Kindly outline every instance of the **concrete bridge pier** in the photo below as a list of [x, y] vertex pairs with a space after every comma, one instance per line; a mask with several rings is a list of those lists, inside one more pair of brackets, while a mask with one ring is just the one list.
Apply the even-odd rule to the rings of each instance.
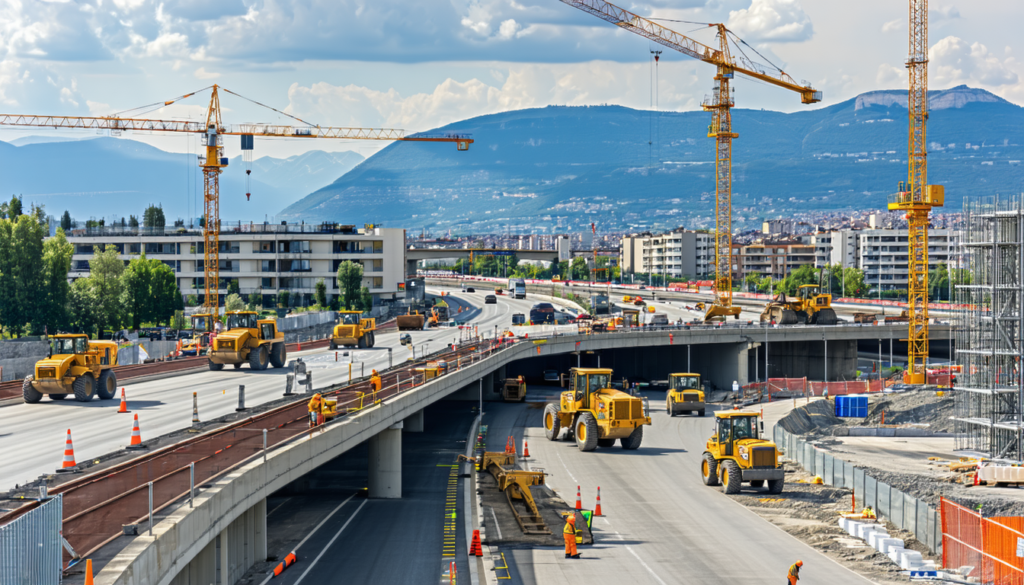
[[265, 497], [236, 518], [214, 538], [170, 581], [170, 585], [234, 585], [255, 562], [264, 561], [267, 557], [266, 499]]
[[402, 497], [402, 438], [403, 422], [399, 422], [392, 425], [371, 438], [369, 444], [368, 494], [369, 498], [398, 499]]
[[709, 362], [711, 365], [709, 378], [714, 386], [723, 389], [731, 389], [733, 381], [738, 382], [741, 386], [749, 383], [748, 355], [750, 345], [746, 342], [741, 343], [725, 344], [716, 345], [710, 348]]
[[[806, 377], [810, 380], [826, 380], [826, 354], [825, 341], [815, 341], [777, 342], [767, 344], [768, 362], [768, 372], [770, 377], [780, 377], [793, 378]], [[827, 345], [827, 381], [852, 380], [856, 378], [858, 351], [857, 340], [830, 340]], [[762, 341], [758, 357], [760, 372], [763, 379], [765, 352], [765, 345]]]
[[424, 432], [424, 410], [421, 410], [411, 416], [406, 418], [403, 422], [405, 432], [421, 433]]

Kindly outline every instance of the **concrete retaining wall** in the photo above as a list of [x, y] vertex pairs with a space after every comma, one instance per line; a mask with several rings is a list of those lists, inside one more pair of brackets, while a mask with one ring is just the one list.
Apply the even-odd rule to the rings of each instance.
[[33, 341], [5, 340], [0, 342], [0, 368], [2, 368], [2, 375], [0, 381], [7, 381], [19, 379], [33, 373], [35, 362], [48, 356], [49, 344], [45, 341]]

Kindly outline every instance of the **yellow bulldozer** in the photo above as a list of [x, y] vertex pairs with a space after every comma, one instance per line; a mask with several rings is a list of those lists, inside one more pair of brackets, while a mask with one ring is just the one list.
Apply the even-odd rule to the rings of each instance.
[[550, 403], [545, 407], [543, 419], [546, 438], [553, 441], [558, 439], [562, 428], [568, 429], [567, 437], [574, 437], [580, 451], [591, 451], [598, 447], [612, 447], [617, 439], [625, 450], [634, 450], [640, 447], [643, 436], [643, 426], [652, 424], [646, 400], [612, 388], [611, 384], [613, 371], [609, 369], [591, 368], [571, 368], [570, 373], [569, 390], [561, 393], [559, 404]]
[[193, 333], [191, 338], [183, 340], [181, 352], [183, 356], [199, 356], [204, 355], [208, 351], [211, 339], [211, 334], [214, 330], [215, 317], [211, 314], [207, 313], [198, 313], [191, 316]]
[[69, 394], [74, 394], [76, 400], [83, 402], [90, 401], [95, 393], [104, 401], [115, 397], [117, 380], [113, 367], [117, 364], [118, 345], [112, 341], [91, 341], [86, 334], [58, 334], [50, 337], [51, 345], [49, 358], [36, 362], [33, 375], [27, 376], [23, 382], [23, 398], [26, 403], [38, 403], [44, 394], [49, 396], [51, 400], [62, 400]]
[[375, 318], [361, 318], [361, 311], [340, 311], [338, 323], [334, 327], [329, 344], [331, 351], [340, 346], [356, 346], [361, 349], [374, 347], [375, 341]]
[[783, 292], [766, 305], [760, 316], [761, 323], [774, 321], [781, 325], [798, 324], [834, 325], [838, 323], [837, 315], [831, 305], [831, 295], [820, 293], [821, 285], [813, 284], [799, 286], [798, 297], [789, 300]]
[[227, 330], [217, 334], [207, 355], [210, 370], [219, 371], [227, 364], [233, 365], [235, 369], [241, 368], [242, 364], [248, 362], [252, 370], [264, 370], [270, 365], [276, 368], [283, 368], [286, 363], [286, 352], [284, 335], [276, 329], [276, 320], [272, 319], [259, 320], [257, 312], [247, 311], [234, 311], [226, 314]]
[[691, 373], [670, 373], [669, 378], [669, 386], [666, 397], [666, 410], [669, 415], [674, 417], [676, 414], [695, 413], [699, 416], [704, 416], [706, 407], [704, 393], [701, 386], [700, 374]]
[[705, 485], [710, 486], [724, 485], [725, 494], [739, 493], [742, 483], [747, 483], [752, 487], [760, 488], [767, 482], [768, 493], [780, 494], [784, 487], [784, 469], [778, 460], [779, 451], [774, 443], [761, 438], [763, 430], [759, 425], [759, 415], [755, 412], [733, 410], [715, 412], [715, 433], [707, 442], [701, 465], [702, 478]]

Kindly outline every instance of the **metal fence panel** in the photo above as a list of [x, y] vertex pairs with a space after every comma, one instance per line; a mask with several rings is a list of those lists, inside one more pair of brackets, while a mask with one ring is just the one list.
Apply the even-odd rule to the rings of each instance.
[[853, 489], [854, 485], [854, 471], [856, 468], [852, 463], [844, 461], [844, 482], [843, 486], [849, 489]]
[[824, 462], [825, 452], [819, 449], [814, 449], [815, 457], [815, 470], [814, 474], [820, 476], [824, 475], [825, 466]]
[[927, 528], [924, 536], [923, 541], [930, 551], [934, 552], [936, 548], [935, 531], [935, 525], [937, 521], [937, 516], [935, 511], [930, 508], [926, 510], [927, 516], [926, 524]]
[[878, 509], [877, 500], [877, 482], [872, 476], [865, 475], [864, 506], [870, 506], [876, 510]]
[[61, 583], [63, 566], [61, 533], [62, 525], [62, 495], [58, 495], [36, 508], [0, 528], [0, 581], [2, 585], [56, 585]]
[[917, 500], [916, 506], [915, 533], [919, 539], [927, 545], [931, 551], [931, 546], [928, 542], [929, 526], [928, 522], [932, 512], [924, 501]]
[[910, 495], [903, 493], [904, 505], [904, 528], [912, 532], [917, 533], [917, 507], [918, 501]]
[[889, 520], [894, 524], [901, 529], [905, 529], [903, 508], [904, 500], [904, 494], [895, 488], [891, 489], [890, 502], [891, 511]]
[[864, 470], [854, 467], [853, 470], [853, 489], [856, 495], [857, 505], [858, 509], [862, 509], [865, 498], [865, 474]]
[[815, 472], [814, 465], [814, 449], [812, 445], [804, 443], [804, 457], [803, 466], [812, 476]]
[[835, 485], [834, 481], [834, 466], [835, 460], [831, 455], [825, 454], [823, 458], [824, 468], [822, 473], [821, 473], [824, 483], [828, 485]]
[[877, 512], [878, 516], [890, 519], [892, 514], [891, 513], [890, 494], [891, 488], [889, 485], [882, 482], [877, 482]]

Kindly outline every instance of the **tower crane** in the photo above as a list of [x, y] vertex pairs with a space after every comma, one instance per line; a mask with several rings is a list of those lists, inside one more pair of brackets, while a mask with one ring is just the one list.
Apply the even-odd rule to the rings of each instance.
[[[84, 117], [0, 114], [0, 126], [55, 128], [62, 130], [91, 130], [193, 133], [201, 135], [206, 156], [198, 161], [203, 171], [204, 195], [204, 221], [203, 228], [204, 248], [205, 312], [219, 314], [219, 176], [228, 163], [228, 158], [223, 156], [223, 135], [240, 135], [243, 151], [252, 150], [254, 137], [435, 142], [454, 142], [459, 151], [466, 151], [474, 141], [469, 135], [444, 133], [407, 135], [403, 130], [382, 128], [325, 127], [311, 124], [288, 114], [261, 104], [215, 84], [209, 87], [160, 103], [150, 105], [155, 108], [164, 107], [208, 89], [212, 91], [205, 121], [164, 120], [129, 117]], [[226, 125], [222, 123], [219, 90], [242, 98], [296, 120], [305, 126], [294, 126], [258, 123], [250, 124]]]
[[908, 355], [908, 367], [904, 375], [904, 382], [912, 384], [924, 384], [927, 380], [926, 366], [929, 351], [928, 314], [928, 235], [930, 209], [944, 205], [944, 186], [927, 184], [927, 163], [926, 130], [928, 113], [928, 0], [909, 0], [909, 56], [906, 63], [909, 75], [908, 112], [909, 126], [908, 149], [908, 174], [906, 183], [900, 182], [897, 192], [889, 197], [888, 210], [905, 211], [908, 222], [908, 311], [909, 318]]
[[705, 320], [734, 316], [739, 319], [740, 307], [732, 305], [732, 254], [731, 219], [732, 141], [739, 136], [733, 132], [731, 124], [731, 109], [735, 105], [730, 85], [736, 73], [798, 93], [803, 104], [821, 102], [822, 92], [815, 90], [807, 83], [800, 84], [779, 68], [770, 69], [747, 58], [740, 46], [738, 55], [731, 54], [729, 42], [730, 38], [746, 44], [722, 24], [707, 24], [717, 29], [718, 48], [709, 46], [603, 0], [560, 0], [565, 4], [577, 8], [664, 46], [714, 66], [717, 70], [713, 92], [702, 104], [703, 110], [712, 112], [712, 123], [709, 127], [707, 137], [715, 139], [715, 160], [716, 164], [715, 197], [715, 301], [706, 311]]

